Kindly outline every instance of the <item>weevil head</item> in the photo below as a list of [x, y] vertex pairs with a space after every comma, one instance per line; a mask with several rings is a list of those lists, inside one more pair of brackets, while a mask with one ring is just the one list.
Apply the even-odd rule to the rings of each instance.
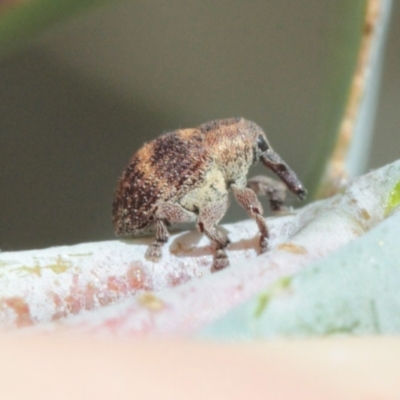
[[303, 185], [296, 174], [280, 156], [273, 150], [268, 141], [264, 132], [259, 127], [255, 141], [253, 153], [254, 153], [254, 161], [260, 161], [267, 167], [273, 171], [287, 186], [290, 191], [303, 200], [306, 196], [307, 192]]
[[237, 180], [245, 177], [251, 165], [260, 161], [267, 167], [273, 171], [287, 186], [291, 191], [301, 199], [304, 199], [306, 195], [306, 190], [295, 173], [281, 158], [271, 147], [263, 130], [258, 125], [251, 121], [241, 118], [233, 118], [229, 119], [213, 121], [204, 124], [199, 127], [206, 137], [206, 143], [207, 151], [223, 171], [227, 180]]

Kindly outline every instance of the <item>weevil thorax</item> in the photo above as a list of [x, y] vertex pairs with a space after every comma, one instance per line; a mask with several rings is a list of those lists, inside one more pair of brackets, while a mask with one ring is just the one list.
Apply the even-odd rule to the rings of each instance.
[[200, 128], [206, 135], [206, 144], [208, 153], [211, 155], [216, 165], [223, 173], [227, 181], [237, 182], [245, 180], [249, 169], [254, 163], [259, 160], [259, 155], [255, 153], [257, 146], [257, 138], [261, 135], [266, 136], [261, 128], [256, 124], [242, 118], [227, 119], [209, 122], [200, 126]]

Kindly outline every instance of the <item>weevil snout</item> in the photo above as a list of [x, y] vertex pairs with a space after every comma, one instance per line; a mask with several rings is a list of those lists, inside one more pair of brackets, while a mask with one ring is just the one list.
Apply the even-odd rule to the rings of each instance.
[[307, 192], [303, 185], [295, 173], [284, 161], [275, 151], [270, 148], [261, 155], [261, 160], [263, 164], [277, 174], [280, 179], [286, 184], [290, 191], [296, 195], [302, 200], [306, 197]]

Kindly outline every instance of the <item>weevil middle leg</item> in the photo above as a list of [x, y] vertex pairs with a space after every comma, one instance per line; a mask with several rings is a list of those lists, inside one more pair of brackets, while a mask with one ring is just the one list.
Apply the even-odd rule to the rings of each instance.
[[199, 208], [199, 213], [197, 223], [198, 229], [206, 235], [211, 240], [216, 243], [216, 253], [214, 257], [212, 268], [212, 272], [225, 268], [229, 265], [229, 261], [225, 249], [229, 245], [230, 241], [226, 234], [217, 229], [217, 225], [225, 214], [228, 207], [229, 201], [228, 196], [226, 195], [209, 205]]

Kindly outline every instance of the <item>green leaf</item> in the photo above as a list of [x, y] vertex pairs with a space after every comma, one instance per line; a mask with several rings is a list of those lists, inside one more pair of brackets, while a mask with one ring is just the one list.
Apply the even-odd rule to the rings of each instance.
[[107, 2], [107, 0], [30, 0], [17, 5], [12, 6], [0, 15], [0, 54], [10, 51], [23, 44], [28, 40], [43, 32], [47, 29], [56, 24], [64, 21], [71, 16], [84, 10], [92, 6]]
[[388, 200], [386, 206], [385, 215], [389, 215], [394, 209], [400, 205], [400, 181], [392, 188], [394, 189], [390, 192]]

